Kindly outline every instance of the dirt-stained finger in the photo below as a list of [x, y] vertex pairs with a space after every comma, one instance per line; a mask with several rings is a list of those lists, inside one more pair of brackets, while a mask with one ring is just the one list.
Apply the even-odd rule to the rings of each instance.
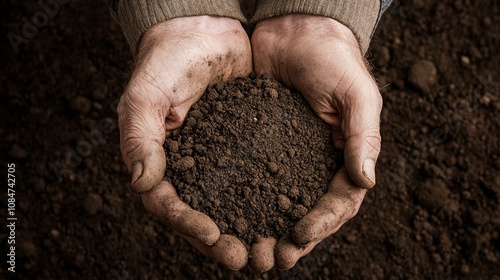
[[234, 270], [239, 270], [246, 266], [248, 262], [248, 253], [245, 247], [241, 241], [235, 237], [230, 235], [224, 234], [220, 235], [220, 237], [214, 245], [210, 246], [190, 236], [180, 234], [185, 239], [194, 247], [203, 254], [208, 257], [224, 265], [229, 269]]
[[375, 167], [381, 147], [380, 122], [380, 116], [382, 105], [382, 99], [377, 87], [373, 80], [368, 72], [364, 71], [364, 82], [356, 86], [352, 86], [350, 91], [345, 94], [342, 107], [342, 116], [344, 131], [345, 142], [344, 151], [345, 165], [351, 179], [355, 182], [357, 186], [367, 189], [373, 188], [376, 183], [375, 172]]
[[274, 251], [277, 240], [272, 237], [259, 237], [256, 243], [252, 245], [250, 252], [249, 259], [249, 265], [252, 269], [261, 273], [268, 271], [273, 268], [275, 264]]
[[168, 182], [163, 180], [149, 192], [142, 194], [142, 200], [145, 207], [148, 211], [158, 217], [179, 233], [193, 237], [208, 245], [214, 244], [220, 238], [220, 230], [210, 217], [200, 212], [194, 210], [187, 204], [180, 200], [174, 187]]
[[305, 246], [300, 246], [295, 243], [288, 234], [285, 234], [278, 242], [276, 245], [275, 254], [276, 267], [282, 270], [286, 270], [292, 268], [297, 262], [301, 258], [305, 256], [310, 253], [319, 242], [320, 241], [310, 243]]
[[143, 92], [139, 92], [132, 90], [128, 90], [121, 98], [117, 108], [120, 133], [120, 146], [123, 158], [131, 174], [131, 187], [133, 191], [140, 193], [148, 191], [161, 181], [166, 167], [166, 159], [162, 144], [165, 138], [164, 118], [168, 109], [163, 100], [160, 99], [152, 104], [148, 101], [153, 98], [142, 98], [138, 96]]
[[312, 242], [319, 241], [336, 232], [343, 224], [356, 215], [363, 200], [366, 190], [358, 187], [353, 184], [344, 168], [341, 168], [335, 176], [327, 192], [321, 198], [313, 209], [295, 225], [291, 232], [292, 239], [299, 245], [306, 245]]

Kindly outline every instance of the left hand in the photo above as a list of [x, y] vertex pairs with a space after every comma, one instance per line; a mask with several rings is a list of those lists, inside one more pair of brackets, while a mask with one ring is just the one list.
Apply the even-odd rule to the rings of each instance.
[[381, 146], [379, 127], [382, 99], [377, 86], [368, 70], [357, 40], [349, 28], [330, 18], [310, 15], [288, 15], [265, 20], [257, 24], [251, 39], [255, 72], [259, 75], [266, 73], [301, 92], [319, 117], [333, 128], [335, 147], [344, 149], [345, 166], [338, 171], [327, 191], [312, 210], [294, 226], [288, 235], [283, 237], [277, 242], [272, 238], [264, 238], [259, 242], [260, 246], [254, 246], [250, 254], [250, 265], [259, 272], [271, 269], [275, 264], [280, 269], [290, 269], [302, 257], [309, 253], [318, 243], [335, 232], [346, 222], [357, 214], [367, 190], [375, 186], [375, 165]]
[[208, 216], [193, 209], [179, 198], [175, 188], [168, 180], [163, 180], [166, 166], [166, 156], [163, 146], [166, 136], [182, 124], [190, 108], [201, 96], [209, 85], [241, 76], [246, 76], [252, 71], [250, 43], [247, 34], [239, 21], [231, 18], [210, 16], [194, 16], [170, 19], [151, 26], [143, 35], [138, 50], [137, 63], [127, 89], [121, 98], [118, 107], [121, 149], [124, 160], [128, 168], [132, 173], [132, 189], [140, 194], [145, 208], [160, 219], [195, 247], [200, 252], [234, 270], [239, 270], [247, 264], [247, 252], [243, 243], [233, 236], [221, 233], [214, 221]]

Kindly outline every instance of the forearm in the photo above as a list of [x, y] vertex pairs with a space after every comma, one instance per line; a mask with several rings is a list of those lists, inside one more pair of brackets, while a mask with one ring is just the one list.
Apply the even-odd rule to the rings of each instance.
[[379, 1], [373, 0], [359, 0], [355, 1], [349, 0], [319, 0], [315, 1], [309, 0], [260, 0], [257, 6], [256, 11], [251, 23], [256, 23], [262, 20], [273, 17], [290, 14], [305, 14], [325, 16], [332, 18], [342, 23], [350, 28], [357, 38], [363, 53], [367, 51], [372, 35], [380, 18], [381, 14], [385, 11], [393, 0], [383, 0]]

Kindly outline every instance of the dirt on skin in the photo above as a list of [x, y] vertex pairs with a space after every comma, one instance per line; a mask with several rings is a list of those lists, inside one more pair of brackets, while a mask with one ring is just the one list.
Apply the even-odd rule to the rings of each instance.
[[231, 271], [200, 254], [159, 219], [145, 211], [139, 196], [130, 190], [130, 176], [120, 155], [116, 108], [117, 100], [124, 90], [133, 60], [120, 27], [110, 16], [104, 1], [74, 0], [60, 6], [59, 11], [15, 52], [7, 39], [9, 31], [22, 35], [23, 20], [42, 10], [36, 1], [7, 0], [2, 3], [0, 29], [1, 34], [0, 101], [0, 172], [2, 180], [6, 180], [7, 163], [16, 163], [16, 274], [7, 271], [8, 244], [6, 223], [8, 195], [5, 187], [0, 193], [0, 279], [151, 279], [500, 279], [500, 117], [500, 5], [498, 1], [417, 0], [405, 1], [395, 0], [380, 22], [367, 55], [381, 89], [384, 105], [381, 117], [382, 150], [377, 165], [377, 186], [368, 192], [358, 214], [335, 234], [317, 245], [315, 249], [288, 271], [272, 270], [261, 275], [246, 268], [237, 272]]
[[259, 236], [279, 238], [312, 208], [326, 190], [336, 171], [342, 164], [341, 152], [334, 149], [331, 128], [317, 117], [300, 93], [288, 90], [270, 77], [237, 79], [208, 89], [203, 96], [191, 109], [183, 126], [177, 130], [166, 140], [167, 168], [165, 177], [173, 183], [182, 199], [193, 207], [214, 219], [222, 233], [233, 234], [250, 246]]

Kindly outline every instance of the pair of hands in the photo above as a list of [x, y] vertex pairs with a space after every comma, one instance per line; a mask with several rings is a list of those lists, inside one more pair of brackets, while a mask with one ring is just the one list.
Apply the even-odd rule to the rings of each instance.
[[[253, 269], [262, 272], [276, 266], [280, 269], [290, 269], [302, 257], [309, 253], [319, 242], [335, 232], [358, 211], [366, 192], [375, 185], [375, 163], [380, 150], [379, 122], [382, 100], [377, 87], [369, 72], [355, 36], [347, 27], [330, 18], [308, 15], [289, 15], [265, 20], [257, 24], [250, 40], [238, 20], [228, 18], [205, 16], [187, 17], [168, 20], [153, 26], [145, 33], [139, 47], [135, 71], [118, 106], [121, 148], [126, 165], [132, 173], [132, 189], [141, 193], [145, 208], [165, 222], [202, 253], [234, 270], [242, 269], [248, 262]], [[252, 246], [249, 255], [242, 243], [234, 236], [221, 234], [216, 224], [206, 215], [194, 210], [179, 198], [174, 187], [169, 182], [162, 180], [166, 166], [165, 154], [162, 146], [166, 137], [175, 129], [180, 127], [191, 106], [200, 98], [208, 85], [249, 74], [253, 69], [258, 75], [266, 73], [301, 92], [319, 117], [333, 127], [335, 147], [344, 149], [345, 165], [335, 176], [328, 190], [315, 207], [284, 236], [279, 240], [269, 237], [260, 239]]]

